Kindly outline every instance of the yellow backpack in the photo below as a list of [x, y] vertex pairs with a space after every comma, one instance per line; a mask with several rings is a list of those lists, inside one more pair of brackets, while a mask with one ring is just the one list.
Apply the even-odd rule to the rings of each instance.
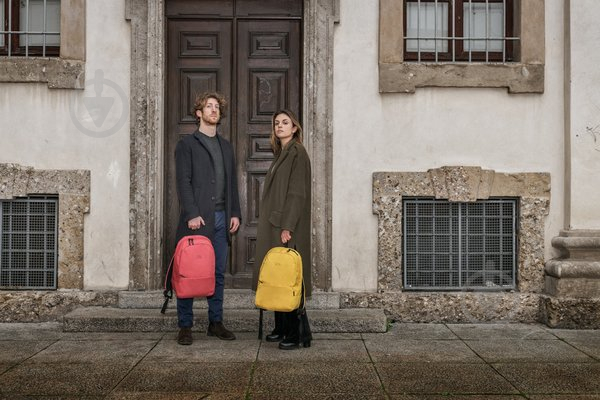
[[274, 247], [268, 251], [262, 262], [260, 269], [255, 301], [256, 306], [261, 309], [273, 311], [289, 312], [299, 308], [301, 302], [303, 289], [302, 259], [299, 253], [294, 249], [282, 247]]

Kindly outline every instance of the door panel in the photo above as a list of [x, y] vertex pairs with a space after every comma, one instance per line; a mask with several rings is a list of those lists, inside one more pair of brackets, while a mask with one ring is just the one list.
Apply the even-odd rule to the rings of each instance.
[[243, 226], [238, 235], [240, 243], [235, 253], [235, 261], [232, 266], [232, 274], [235, 278], [234, 287], [245, 287], [249, 285], [254, 265], [254, 254], [260, 197], [267, 170], [273, 158], [269, 140], [272, 114], [279, 109], [288, 108], [298, 114], [300, 106], [300, 21], [281, 20], [275, 21], [240, 20], [237, 25], [238, 61], [237, 71], [238, 91], [238, 112], [236, 120], [238, 136], [237, 147], [238, 171], [245, 217]]
[[[165, 252], [164, 266], [167, 266], [175, 247], [175, 236], [179, 213], [179, 209], [175, 181], [175, 147], [180, 138], [195, 131], [198, 127], [194, 112], [195, 97], [203, 92], [216, 90], [231, 98], [231, 66], [230, 57], [232, 33], [232, 21], [184, 20], [168, 20], [168, 67], [166, 107], [168, 111], [165, 147]], [[221, 124], [223, 132], [229, 133], [230, 117], [225, 117]]]
[[[281, 19], [281, 16], [302, 16], [302, 0], [268, 1], [240, 0], [223, 2], [172, 0], [167, 2], [168, 47], [167, 52], [167, 106], [165, 154], [165, 268], [175, 248], [175, 235], [179, 212], [175, 181], [174, 150], [178, 139], [198, 128], [193, 111], [194, 97], [205, 91], [217, 91], [225, 95], [229, 103], [227, 115], [220, 124], [219, 132], [231, 142], [235, 149], [242, 216], [240, 231], [235, 235], [226, 276], [226, 287], [249, 288], [251, 283], [260, 197], [267, 169], [273, 158], [269, 140], [272, 113], [281, 108], [289, 108], [300, 116], [301, 36], [301, 19]], [[247, 15], [259, 15], [261, 19], [248, 19]], [[268, 19], [274, 15], [278, 19]]]

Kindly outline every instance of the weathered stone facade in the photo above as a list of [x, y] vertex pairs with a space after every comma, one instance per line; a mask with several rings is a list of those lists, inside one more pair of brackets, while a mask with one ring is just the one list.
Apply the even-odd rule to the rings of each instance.
[[5, 199], [36, 194], [53, 194], [58, 196], [58, 289], [83, 289], [83, 250], [83, 222], [84, 214], [89, 212], [90, 202], [90, 171], [76, 170], [40, 170], [15, 164], [0, 164], [0, 198]]
[[[378, 293], [366, 294], [347, 293], [344, 299], [344, 305], [355, 307], [384, 307], [394, 319], [405, 321], [480, 321], [503, 320], [533, 321], [538, 319], [539, 297], [544, 288], [544, 221], [549, 212], [550, 194], [550, 175], [546, 173], [528, 173], [506, 174], [474, 167], [457, 166], [432, 169], [426, 172], [379, 172], [373, 174], [373, 212], [379, 216], [378, 279]], [[403, 293], [402, 264], [402, 196], [420, 196], [459, 202], [470, 202], [491, 197], [519, 197], [519, 205], [518, 292], [511, 293]]]

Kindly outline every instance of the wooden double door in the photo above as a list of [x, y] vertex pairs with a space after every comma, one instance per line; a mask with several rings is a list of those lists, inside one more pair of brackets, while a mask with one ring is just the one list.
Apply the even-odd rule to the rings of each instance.
[[301, 117], [302, 4], [301, 0], [167, 0], [166, 5], [167, 29], [167, 61], [165, 157], [165, 257], [162, 264], [166, 267], [175, 247], [175, 235], [179, 214], [179, 208], [175, 180], [174, 152], [178, 139], [198, 129], [193, 109], [196, 96], [206, 91], [216, 91], [223, 94], [229, 102], [226, 115], [220, 123], [219, 132], [233, 144], [236, 156], [238, 184], [242, 213], [242, 224], [232, 243], [226, 277], [226, 288], [250, 288], [253, 266], [260, 197], [266, 172], [273, 158], [269, 142], [272, 115], [277, 109], [288, 108]]

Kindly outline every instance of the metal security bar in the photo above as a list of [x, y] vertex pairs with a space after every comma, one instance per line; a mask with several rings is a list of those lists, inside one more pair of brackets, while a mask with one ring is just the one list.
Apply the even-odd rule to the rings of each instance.
[[57, 264], [58, 260], [57, 239], [58, 198], [45, 196], [31, 197], [6, 200], [0, 200], [0, 289], [57, 289]]
[[404, 0], [404, 14], [405, 38], [404, 36], [405, 61], [423, 61], [439, 63], [448, 62], [515, 62], [513, 51], [520, 41], [520, 37], [513, 35], [515, 0]]
[[0, 46], [3, 55], [12, 56], [58, 56], [58, 49], [60, 45], [60, 0], [0, 0], [0, 15], [2, 23], [0, 27]]
[[504, 290], [516, 288], [517, 243], [517, 199], [497, 199], [483, 200], [472, 203], [458, 203], [428, 198], [403, 198], [403, 247], [404, 289], [425, 290], [437, 289], [444, 290]]

